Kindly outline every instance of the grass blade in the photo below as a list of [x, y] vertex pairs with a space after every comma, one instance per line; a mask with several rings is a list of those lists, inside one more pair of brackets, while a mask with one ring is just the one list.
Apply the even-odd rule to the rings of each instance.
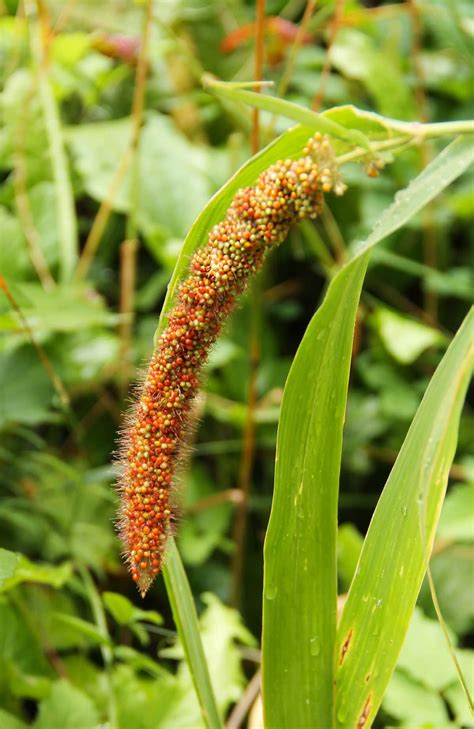
[[337, 507], [342, 440], [354, 327], [362, 284], [368, 260], [368, 253], [341, 271], [332, 283], [323, 304], [311, 321], [296, 355], [286, 384], [278, 432], [274, 497], [265, 545], [264, 607], [263, 620], [263, 693], [266, 724], [270, 727], [331, 727], [333, 714], [333, 686], [337, 599], [336, 557]]
[[348, 129], [327, 117], [296, 104], [277, 97], [265, 95], [244, 89], [239, 85], [230, 84], [220, 81], [209, 74], [205, 74], [203, 78], [204, 88], [216, 95], [234, 101], [238, 101], [256, 108], [291, 119], [309, 128], [313, 133], [317, 131], [341, 139], [354, 145], [358, 145], [369, 151], [370, 147], [367, 137], [359, 130]]
[[170, 536], [167, 548], [166, 562], [163, 571], [166, 586], [175, 621], [195, 688], [205, 724], [208, 729], [221, 729], [222, 725], [217, 707], [201, 640], [199, 626], [193, 598], [191, 591], [174, 539]]
[[470, 313], [448, 349], [427, 390], [379, 501], [366, 537], [356, 573], [343, 612], [338, 632], [338, 667], [336, 676], [337, 726], [346, 729], [365, 729], [369, 727], [379, 707], [399, 654], [425, 573], [444, 496], [450, 468], [456, 448], [458, 422], [474, 359], [474, 312]]
[[43, 38], [48, 38], [48, 29], [41, 27], [42, 20], [38, 18], [36, 4], [30, 0], [25, 5], [30, 25], [32, 55], [35, 63], [38, 79], [38, 88], [48, 143], [55, 189], [57, 226], [59, 238], [60, 278], [64, 283], [72, 278], [78, 255], [78, 236], [74, 197], [65, 148], [62, 128], [59, 111], [48, 74], [47, 67], [48, 62], [45, 51]]
[[474, 160], [474, 146], [469, 136], [460, 136], [443, 149], [427, 167], [404, 189], [396, 194], [394, 202], [385, 210], [374, 227], [372, 232], [363, 244], [357, 248], [359, 254], [372, 247], [381, 240], [401, 227], [429, 202], [467, 169]]

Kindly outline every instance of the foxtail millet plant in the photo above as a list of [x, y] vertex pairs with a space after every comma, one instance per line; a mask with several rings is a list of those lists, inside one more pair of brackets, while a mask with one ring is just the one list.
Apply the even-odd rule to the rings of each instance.
[[174, 307], [149, 363], [137, 402], [122, 435], [119, 484], [121, 499], [119, 526], [132, 576], [143, 596], [162, 566], [167, 537], [172, 528], [173, 512], [172, 486], [186, 440], [193, 402], [199, 387], [201, 370], [226, 318], [235, 306], [236, 299], [244, 290], [251, 276], [259, 270], [268, 250], [284, 241], [292, 224], [304, 218], [315, 218], [321, 211], [324, 193], [332, 191], [340, 196], [346, 188], [340, 179], [332, 149], [326, 138], [317, 133], [307, 144], [302, 159], [278, 161], [260, 175], [255, 185], [237, 191], [224, 219], [211, 230], [207, 243], [193, 254], [187, 275], [179, 287]]

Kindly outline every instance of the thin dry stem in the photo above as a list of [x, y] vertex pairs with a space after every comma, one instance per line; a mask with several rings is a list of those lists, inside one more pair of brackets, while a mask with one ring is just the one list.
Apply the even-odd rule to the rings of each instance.
[[239, 729], [242, 725], [260, 690], [261, 686], [261, 669], [259, 668], [252, 677], [240, 699], [233, 709], [231, 714], [226, 724], [226, 729]]
[[[265, 17], [265, 0], [257, 0], [256, 30], [255, 53], [254, 76], [255, 81], [259, 81], [262, 79], [263, 71], [264, 43]], [[252, 117], [252, 126], [251, 143], [252, 153], [256, 154], [260, 147], [260, 114], [258, 109], [254, 109]], [[255, 91], [260, 91], [260, 86], [256, 86]]]
[[[415, 101], [417, 109], [417, 118], [424, 123], [429, 121], [428, 105], [425, 90], [425, 77], [421, 61], [422, 39], [422, 26], [420, 12], [414, 0], [406, 0], [411, 17], [413, 34], [412, 51], [412, 59], [414, 72], [416, 80], [415, 93]], [[426, 206], [422, 213], [423, 227], [423, 240], [424, 264], [436, 270], [438, 259], [438, 240], [433, 218], [433, 207], [432, 203]], [[437, 321], [438, 313], [438, 297], [435, 291], [430, 290], [425, 287], [424, 294], [424, 308], [432, 320]], [[433, 157], [431, 145], [426, 139], [420, 143], [420, 169], [425, 169]]]
[[120, 255], [120, 309], [121, 317], [119, 327], [119, 335], [121, 344], [120, 349], [120, 356], [121, 368], [120, 373], [123, 385], [129, 380], [131, 361], [130, 355], [131, 351], [131, 343], [134, 313], [134, 297], [136, 276], [137, 239], [130, 240], [126, 240], [121, 244]]
[[15, 136], [15, 142], [14, 173], [13, 178], [17, 210], [28, 247], [31, 261], [42, 284], [45, 289], [51, 289], [55, 286], [55, 282], [51, 274], [42, 250], [39, 233], [34, 223], [26, 183], [26, 165], [25, 142], [31, 102], [34, 92], [33, 88], [28, 96], [22, 109]]
[[[151, 0], [147, 1], [142, 36], [136, 70], [134, 94], [132, 104], [132, 129], [129, 143], [121, 157], [104, 199], [101, 203], [84, 246], [83, 251], [76, 270], [76, 277], [81, 278], [86, 276], [96, 253], [113, 208], [114, 201], [130, 165], [136, 160], [139, 144], [143, 115], [148, 59], [148, 49], [153, 7]], [[138, 205], [138, 185], [132, 185], [132, 195], [128, 225], [133, 229], [127, 231], [127, 238], [136, 238], [136, 213]]]
[[235, 489], [228, 489], [221, 491], [199, 500], [187, 508], [187, 513], [198, 513], [221, 505], [225, 503], [238, 504], [242, 503], [244, 497], [242, 491], [239, 489], [233, 488]]
[[331, 23], [328, 43], [323, 68], [321, 74], [319, 87], [313, 101], [312, 108], [314, 111], [318, 111], [322, 104], [324, 98], [327, 80], [328, 79], [331, 67], [331, 51], [341, 24], [344, 11], [345, 0], [336, 0], [335, 12]]
[[[255, 288], [252, 288], [251, 305], [253, 314], [250, 341], [250, 374], [248, 386], [246, 418], [243, 435], [243, 445], [239, 473], [239, 488], [242, 494], [242, 500], [236, 511], [234, 526], [234, 543], [235, 547], [232, 566], [232, 579], [231, 604], [238, 605], [242, 578], [247, 525], [248, 499], [250, 491], [255, 448], [255, 423], [254, 412], [256, 407], [257, 397], [256, 385], [260, 354], [259, 343], [255, 323], [258, 318], [258, 310], [260, 303], [255, 294]], [[262, 80], [263, 70], [265, 17], [265, 0], [257, 0], [255, 63], [254, 77], [256, 81]], [[260, 122], [259, 111], [256, 107], [253, 111], [253, 121], [251, 141], [252, 153], [256, 155], [260, 146]], [[255, 90], [260, 92], [260, 85]]]
[[336, 262], [341, 263], [345, 257], [346, 245], [338, 224], [328, 204], [325, 202], [321, 216], [321, 221], [329, 240]]
[[17, 314], [24, 329], [28, 335], [33, 346], [58, 396], [63, 407], [69, 410], [70, 406], [69, 396], [60, 378], [54, 369], [52, 364], [45, 351], [37, 341], [27, 320], [4, 278], [0, 274], [0, 288], [5, 294], [13, 309]]
[[[277, 88], [277, 96], [281, 98], [285, 96], [287, 90], [292, 77], [297, 57], [303, 43], [310, 20], [314, 12], [318, 0], [309, 0], [306, 4], [305, 10], [299, 26], [293, 43], [289, 51], [286, 64]], [[274, 114], [266, 131], [267, 137], [272, 138], [276, 121], [276, 117]]]

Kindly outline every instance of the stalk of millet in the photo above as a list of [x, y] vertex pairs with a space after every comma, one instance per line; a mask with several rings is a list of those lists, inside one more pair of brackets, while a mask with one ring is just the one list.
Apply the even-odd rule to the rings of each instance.
[[308, 143], [302, 159], [278, 161], [260, 175], [255, 185], [237, 191], [224, 219], [211, 230], [206, 245], [196, 251], [191, 259], [188, 272], [178, 289], [176, 301], [150, 361], [138, 398], [122, 436], [119, 487], [121, 494], [119, 528], [131, 574], [143, 597], [162, 566], [167, 538], [172, 528], [172, 482], [186, 442], [193, 401], [199, 389], [201, 371], [211, 347], [218, 337], [222, 324], [234, 307], [238, 296], [244, 291], [251, 276], [258, 271], [268, 250], [283, 241], [293, 223], [304, 218], [315, 218], [321, 210], [324, 193], [332, 191], [341, 195], [345, 188], [339, 177], [332, 150], [327, 139], [317, 133]]

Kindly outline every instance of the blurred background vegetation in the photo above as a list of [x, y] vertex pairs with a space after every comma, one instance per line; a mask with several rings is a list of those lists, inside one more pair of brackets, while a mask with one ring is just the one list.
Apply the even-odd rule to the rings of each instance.
[[[117, 506], [112, 455], [136, 374], [150, 355], [160, 307], [182, 241], [199, 210], [251, 154], [252, 111], [211, 96], [201, 88], [204, 70], [228, 81], [254, 78], [255, 4], [241, 0], [76, 0], [39, 2], [0, 0], [0, 272], [3, 278], [0, 293], [0, 729], [87, 729], [100, 726], [141, 729], [200, 728], [199, 710], [176, 635], [162, 578], [142, 603], [124, 567], [113, 522]], [[200, 612], [203, 638], [220, 707], [229, 714], [259, 666], [263, 539], [271, 505], [276, 431], [283, 386], [294, 352], [336, 266], [343, 261], [350, 245], [364, 237], [395, 194], [428, 163], [438, 143], [428, 143], [404, 152], [375, 179], [356, 164], [343, 169], [349, 190], [341, 200], [331, 200], [320, 221], [293, 229], [231, 319], [211, 357], [198, 407], [196, 431], [180, 481], [181, 514], [177, 540]], [[340, 594], [347, 589], [375, 503], [426, 386], [472, 296], [472, 178], [463, 177], [406, 228], [390, 237], [374, 252], [363, 295], [356, 334], [343, 455], [339, 544]], [[407, 0], [403, 2], [267, 0], [264, 45], [264, 78], [275, 82], [275, 93], [317, 110], [350, 103], [400, 119], [439, 122], [472, 117], [474, 13], [468, 0]], [[474, 727], [435, 616], [428, 587], [424, 586], [410, 632], [378, 721], [378, 727]], [[441, 607], [468, 679], [474, 679], [473, 507], [474, 503], [473, 411], [467, 406], [462, 420], [459, 445], [431, 565]], [[287, 120], [260, 114], [260, 145], [290, 126]], [[254, 680], [247, 696], [256, 697]], [[258, 727], [256, 713], [248, 726]]]

